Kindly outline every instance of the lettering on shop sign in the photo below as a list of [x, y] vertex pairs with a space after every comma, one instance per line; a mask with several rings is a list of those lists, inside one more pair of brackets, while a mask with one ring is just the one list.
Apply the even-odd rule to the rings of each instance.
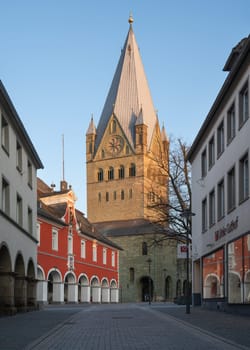
[[233, 220], [224, 227], [216, 231], [215, 232], [215, 241], [217, 241], [219, 240], [236, 229], [238, 228], [238, 215], [235, 220]]

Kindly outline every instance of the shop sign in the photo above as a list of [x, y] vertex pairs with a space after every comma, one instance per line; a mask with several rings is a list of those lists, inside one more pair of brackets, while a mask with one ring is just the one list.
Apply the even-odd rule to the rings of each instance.
[[[178, 244], [177, 249], [177, 258], [180, 259], [186, 259], [187, 253], [187, 245], [185, 244]], [[191, 249], [192, 249], [191, 243], [189, 246], [190, 250], [190, 256], [192, 253]]]
[[233, 220], [225, 226], [222, 228], [216, 231], [214, 237], [216, 242], [225, 236], [238, 228], [238, 215], [235, 220]]

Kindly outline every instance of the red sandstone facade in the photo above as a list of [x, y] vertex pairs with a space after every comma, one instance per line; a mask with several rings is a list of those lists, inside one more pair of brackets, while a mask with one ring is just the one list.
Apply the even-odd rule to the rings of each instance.
[[61, 191], [55, 191], [38, 179], [38, 217], [37, 226], [39, 243], [38, 244], [38, 301], [42, 303], [53, 302], [58, 303], [69, 302], [73, 303], [82, 302], [119, 302], [119, 278], [118, 274], [119, 260], [119, 247], [98, 232], [89, 222], [84, 216], [84, 214], [75, 208], [75, 195], [71, 188], [68, 189], [65, 181], [61, 182]]

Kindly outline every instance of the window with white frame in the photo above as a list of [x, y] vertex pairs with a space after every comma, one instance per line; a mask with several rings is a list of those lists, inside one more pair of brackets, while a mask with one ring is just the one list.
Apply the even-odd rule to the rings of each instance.
[[16, 200], [16, 221], [21, 227], [23, 223], [23, 204], [22, 197], [18, 194], [17, 193]]
[[208, 155], [209, 164], [209, 168], [210, 168], [214, 165], [215, 159], [215, 147], [214, 136], [212, 136], [212, 137], [209, 141], [208, 149], [209, 157]]
[[86, 241], [85, 240], [81, 240], [81, 258], [86, 258]]
[[202, 151], [201, 160], [201, 177], [204, 178], [207, 174], [207, 153], [205, 148], [203, 152]]
[[16, 144], [16, 167], [17, 169], [21, 174], [22, 170], [22, 149], [21, 145], [17, 139]]
[[224, 217], [225, 213], [225, 194], [224, 183], [224, 179], [223, 179], [218, 183], [217, 190], [217, 198], [218, 208], [217, 206], [218, 220], [219, 220]]
[[244, 123], [249, 117], [249, 96], [248, 81], [247, 81], [240, 92], [239, 97], [239, 126], [242, 126]]
[[10, 188], [9, 184], [5, 178], [2, 178], [2, 204], [1, 202], [3, 212], [8, 215], [10, 214]]
[[103, 264], [106, 265], [107, 261], [107, 249], [105, 248], [103, 248]]
[[112, 263], [113, 268], [115, 265], [115, 253], [116, 252], [112, 251], [112, 259], [111, 257]]
[[248, 153], [247, 153], [240, 159], [239, 164], [239, 201], [241, 202], [248, 198], [249, 194], [249, 170], [248, 157]]
[[52, 231], [52, 250], [53, 250], [57, 251], [58, 249], [58, 230], [57, 230], [53, 228]]
[[68, 237], [68, 254], [71, 254], [72, 256], [73, 252], [73, 238], [71, 234], [69, 234]]
[[205, 232], [207, 229], [207, 198], [204, 198], [202, 202], [202, 232]]
[[214, 188], [209, 194], [209, 225], [211, 226], [215, 224], [215, 193]]
[[236, 196], [235, 179], [235, 169], [234, 167], [228, 172], [227, 179], [228, 183], [227, 190], [228, 204], [227, 202], [228, 207], [227, 210], [230, 211], [235, 208], [236, 201], [235, 196]]
[[8, 154], [9, 152], [9, 126], [7, 121], [2, 114], [1, 123], [1, 137], [2, 147]]
[[92, 247], [92, 259], [95, 263], [97, 260], [97, 246], [96, 242], [93, 242]]
[[217, 130], [217, 157], [219, 157], [224, 151], [224, 121], [222, 121], [219, 126]]
[[230, 108], [227, 113], [227, 143], [230, 143], [235, 136], [236, 125], [234, 124], [236, 123], [235, 116], [235, 107], [234, 102], [233, 104]]

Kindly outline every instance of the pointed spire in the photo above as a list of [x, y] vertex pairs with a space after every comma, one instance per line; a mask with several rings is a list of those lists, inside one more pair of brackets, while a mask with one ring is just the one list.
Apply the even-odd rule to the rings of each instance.
[[96, 134], [96, 129], [93, 118], [93, 114], [92, 113], [91, 119], [86, 135], [92, 134]]
[[165, 124], [163, 124], [161, 132], [161, 135], [162, 141], [169, 141], [169, 139], [166, 132], [164, 125]]
[[130, 27], [125, 41], [117, 67], [107, 96], [97, 128], [96, 150], [99, 146], [110, 119], [113, 114], [116, 116], [120, 126], [126, 136], [129, 143], [132, 148], [135, 147], [135, 143], [136, 139], [134, 126], [140, 113], [141, 107], [143, 104], [143, 123], [148, 126], [147, 140], [146, 145], [151, 146], [151, 141], [155, 127], [158, 121], [155, 111], [151, 95], [139, 50], [134, 33], [132, 29], [133, 18], [130, 14], [129, 21]]
[[136, 125], [143, 125], [144, 124], [144, 120], [143, 111], [142, 106], [139, 114], [136, 120], [135, 126]]

